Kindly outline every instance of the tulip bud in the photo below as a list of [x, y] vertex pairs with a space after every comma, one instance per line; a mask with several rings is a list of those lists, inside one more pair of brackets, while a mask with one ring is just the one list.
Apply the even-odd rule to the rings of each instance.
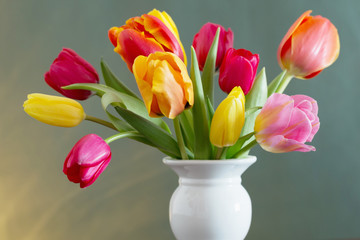
[[67, 157], [64, 163], [63, 171], [67, 176], [70, 181], [76, 183], [80, 183], [80, 187], [83, 188], [87, 187], [94, 183], [101, 173], [105, 170], [109, 163], [111, 159], [111, 150], [109, 146], [102, 138], [95, 134], [89, 134], [80, 139], [74, 146], [71, 150]]
[[307, 145], [304, 142], [311, 142], [313, 138], [320, 126], [318, 115], [317, 117], [318, 109], [317, 102], [310, 97], [303, 95], [298, 95], [290, 96], [283, 94], [275, 93], [269, 97], [263, 108], [256, 119], [254, 128], [256, 140], [264, 150], [275, 153], [280, 153], [294, 151], [308, 152], [309, 151], [315, 151], [315, 147]]
[[311, 78], [317, 75], [325, 68], [331, 65], [337, 58], [339, 54], [340, 48], [339, 36], [336, 27], [327, 19], [321, 16], [310, 16], [311, 10], [309, 10], [301, 15], [290, 28], [282, 40], [279, 46], [277, 55], [279, 64], [282, 69], [286, 69], [291, 74], [298, 78], [305, 79]]
[[35, 93], [28, 95], [28, 99], [23, 103], [24, 110], [27, 114], [41, 122], [51, 125], [62, 127], [73, 127], [78, 125], [84, 120], [86, 116], [82, 107], [77, 101], [68, 98]]
[[147, 14], [144, 14], [140, 17], [134, 17], [127, 20], [125, 25], [118, 27], [113, 27], [109, 30], [108, 35], [110, 40], [115, 47], [114, 51], [120, 54], [122, 58], [127, 64], [130, 71], [132, 71], [132, 66], [134, 61], [137, 56], [147, 56], [151, 53], [158, 52], [172, 52], [182, 59], [186, 63], [186, 55], [180, 40], [176, 26], [170, 16], [165, 12], [160, 12], [155, 9]]
[[135, 59], [133, 66], [133, 71], [138, 87], [150, 116], [153, 117], [165, 116], [172, 119], [181, 113], [184, 109], [192, 106], [194, 101], [192, 82], [187, 72], [186, 67], [182, 60], [174, 54], [166, 52], [155, 52], [147, 57], [143, 56], [140, 56]]
[[81, 57], [74, 51], [72, 49], [64, 48], [59, 54], [50, 67], [49, 71], [45, 73], [44, 77], [47, 84], [55, 90], [65, 96], [74, 99], [80, 100], [84, 100], [91, 96], [91, 91], [85, 90], [66, 90], [61, 87], [77, 83], [99, 83], [99, 78], [95, 68], [89, 63]]
[[236, 86], [240, 86], [243, 91], [245, 95], [250, 91], [253, 85], [256, 74], [259, 61], [259, 54], [253, 54], [249, 51], [245, 49], [240, 49], [236, 50], [230, 47], [227, 51], [220, 68], [219, 79], [219, 83], [220, 87], [224, 92], [228, 93]]
[[219, 105], [216, 110], [212, 119], [210, 130], [210, 140], [212, 144], [218, 147], [231, 146], [235, 144], [239, 137], [241, 133], [244, 124], [245, 118], [245, 97], [243, 92], [240, 87], [235, 87], [229, 94]]
[[220, 26], [220, 32], [218, 46], [216, 62], [216, 70], [220, 67], [224, 57], [227, 50], [228, 49], [233, 47], [233, 33], [230, 28], [226, 31], [224, 27], [220, 25], [208, 22], [210, 23], [204, 24], [197, 34], [194, 37], [193, 42], [193, 46], [196, 52], [197, 57], [200, 70], [202, 71], [204, 67], [208, 53], [209, 51], [217, 30]]

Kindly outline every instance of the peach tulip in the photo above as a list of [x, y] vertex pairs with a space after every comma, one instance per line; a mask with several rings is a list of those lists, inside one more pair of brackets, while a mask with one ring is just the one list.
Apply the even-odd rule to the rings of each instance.
[[340, 45], [338, 33], [336, 28], [328, 19], [321, 16], [310, 16], [311, 10], [309, 10], [301, 15], [290, 28], [282, 40], [279, 46], [277, 55], [279, 64], [282, 69], [286, 69], [291, 74], [298, 78], [304, 79], [308, 79], [313, 77], [320, 73], [323, 69], [331, 65], [338, 57], [340, 49]]
[[153, 117], [165, 116], [172, 119], [181, 113], [184, 109], [192, 106], [194, 101], [192, 82], [187, 72], [185, 64], [179, 57], [172, 53], [166, 52], [156, 52], [151, 54], [147, 57], [143, 56], [138, 56], [135, 60], [133, 66], [133, 71], [138, 87], [150, 116]]

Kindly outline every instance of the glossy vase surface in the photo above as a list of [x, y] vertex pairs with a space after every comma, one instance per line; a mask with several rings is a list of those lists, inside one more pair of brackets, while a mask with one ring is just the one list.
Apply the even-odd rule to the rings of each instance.
[[179, 177], [179, 185], [171, 197], [169, 211], [171, 228], [177, 240], [237, 240], [244, 239], [248, 232], [251, 224], [252, 207], [249, 195], [241, 183], [241, 176], [244, 171], [256, 161], [256, 157], [252, 156], [239, 159], [215, 160], [173, 160], [167, 156], [162, 161], [173, 170]]

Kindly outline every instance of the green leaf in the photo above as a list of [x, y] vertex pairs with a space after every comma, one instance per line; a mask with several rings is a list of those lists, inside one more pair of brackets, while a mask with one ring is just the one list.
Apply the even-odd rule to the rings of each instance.
[[140, 133], [144, 136], [155, 146], [161, 150], [167, 153], [170, 157], [177, 158], [182, 158], [176, 141], [170, 134], [160, 127], [152, 122], [138, 115], [133, 112], [121, 107], [116, 107], [117, 112], [121, 115], [121, 117]]
[[232, 146], [227, 149], [226, 156], [227, 159], [231, 159], [235, 157], [241, 149], [245, 142], [252, 138], [254, 134], [254, 132], [253, 132], [241, 137], [240, 137], [236, 143]]
[[258, 106], [257, 107], [253, 107], [248, 109], [246, 109], [245, 114], [245, 118], [247, 118], [254, 113], [263, 108]]
[[211, 144], [209, 138], [209, 123], [206, 105], [205, 104], [205, 99], [199, 69], [195, 51], [193, 47], [191, 47], [191, 57], [192, 61], [191, 68], [191, 78], [193, 82], [194, 88], [194, 104], [192, 109], [193, 117], [193, 121], [195, 137], [195, 144], [194, 149], [195, 159], [210, 159], [212, 154]]
[[119, 99], [113, 94], [109, 92], [109, 93], [104, 94], [101, 99], [102, 106], [105, 112], [110, 120], [120, 133], [121, 132], [134, 131], [134, 128], [124, 121], [116, 117], [110, 113], [107, 109], [108, 106], [114, 103], [117, 103]]
[[139, 99], [139, 97], [122, 83], [113, 73], [110, 69], [109, 67], [103, 59], [101, 59], [101, 63], [100, 63], [103, 76], [105, 82], [107, 86], [114, 88], [116, 90], [129, 95], [135, 98]]
[[159, 126], [170, 133], [171, 132], [167, 124], [160, 118], [153, 118], [149, 116], [145, 106], [142, 101], [127, 94], [119, 92], [112, 88], [108, 86], [100, 84], [85, 83], [83, 84], [74, 84], [64, 87], [64, 89], [84, 89], [94, 91], [101, 97], [106, 93], [111, 93], [116, 96], [119, 104], [129, 110], [141, 116]]
[[[246, 96], [245, 107], [246, 111], [249, 111], [246, 117], [242, 132], [240, 136], [244, 136], [254, 131], [255, 120], [260, 111], [261, 108], [265, 103], [267, 99], [267, 82], [265, 68], [262, 69], [255, 78], [253, 87], [250, 91]], [[229, 147], [228, 154], [232, 154], [232, 152], [240, 150], [239, 149], [239, 145], [235, 146]], [[252, 138], [245, 140], [243, 144], [253, 140]]]
[[214, 95], [213, 84], [214, 74], [216, 70], [216, 60], [217, 56], [218, 44], [220, 32], [220, 26], [217, 30], [211, 46], [208, 52], [208, 54], [205, 63], [202, 75], [202, 81], [204, 92], [205, 98], [209, 98], [211, 103], [213, 104]]
[[209, 125], [211, 125], [211, 123], [214, 113], [214, 109], [212, 104], [209, 98], [206, 98], [206, 105], [209, 116]]
[[267, 96], [269, 97], [274, 93], [275, 93], [283, 79], [286, 74], [286, 70], [283, 71], [276, 77], [272, 80], [268, 87], [268, 92]]
[[127, 137], [129, 138], [148, 145], [154, 147], [155, 147], [153, 143], [149, 141], [143, 136], [139, 133], [130, 125], [126, 122], [116, 117], [110, 113], [107, 109], [108, 106], [112, 104], [118, 100], [114, 94], [110, 93], [107, 93], [102, 96], [101, 100], [102, 106], [108, 117], [112, 123], [117, 129], [120, 133], [125, 133], [122, 135], [120, 134], [119, 136]]
[[178, 115], [180, 122], [181, 129], [183, 134], [186, 147], [188, 147], [192, 152], [194, 149], [194, 132], [193, 128], [192, 115], [191, 110], [185, 110], [179, 115]]

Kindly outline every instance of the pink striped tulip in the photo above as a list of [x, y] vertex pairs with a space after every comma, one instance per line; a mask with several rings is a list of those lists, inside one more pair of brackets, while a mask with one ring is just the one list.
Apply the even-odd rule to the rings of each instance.
[[275, 153], [279, 153], [295, 151], [307, 152], [310, 151], [315, 151], [315, 147], [305, 144], [305, 142], [311, 142], [313, 138], [320, 126], [318, 115], [317, 117], [318, 109], [317, 102], [310, 97], [303, 95], [288, 96], [288, 95], [276, 93], [269, 97], [263, 108], [256, 119], [254, 128], [256, 140], [264, 150]]
[[220, 26], [220, 33], [218, 47], [216, 62], [216, 70], [220, 67], [224, 57], [227, 50], [228, 49], [233, 47], [233, 33], [230, 28], [226, 31], [224, 27], [220, 25], [208, 22], [208, 23], [204, 24], [197, 34], [194, 37], [193, 42], [193, 46], [196, 52], [197, 57], [200, 70], [202, 71], [206, 61], [207, 56], [214, 38], [217, 30]]
[[155, 9], [147, 14], [144, 14], [140, 17], [134, 17], [127, 20], [125, 25], [118, 27], [113, 27], [109, 30], [108, 35], [111, 42], [115, 47], [114, 51], [121, 55], [122, 59], [126, 62], [130, 71], [132, 71], [132, 66], [135, 59], [138, 55], [146, 56], [155, 52], [171, 52], [175, 54], [186, 63], [186, 57], [185, 52], [179, 38], [178, 32], [175, 24], [169, 15], [165, 12], [161, 12]]
[[226, 93], [230, 93], [233, 88], [237, 86], [241, 87], [245, 95], [250, 91], [253, 85], [256, 74], [259, 61], [259, 54], [253, 54], [249, 51], [245, 49], [240, 49], [236, 50], [233, 48], [227, 49], [227, 51], [220, 68], [219, 79], [219, 84], [221, 89]]
[[61, 87], [77, 83], [99, 83], [99, 78], [96, 69], [89, 63], [81, 57], [73, 50], [68, 48], [64, 48], [59, 54], [50, 67], [49, 71], [45, 73], [44, 77], [47, 84], [55, 90], [65, 96], [73, 99], [80, 100], [85, 100], [92, 95], [91, 91], [85, 90], [66, 90]]
[[102, 138], [95, 134], [89, 134], [80, 139], [74, 146], [66, 158], [64, 164], [63, 171], [67, 176], [70, 181], [76, 183], [80, 183], [80, 187], [83, 188], [87, 187], [94, 183], [95, 181], [108, 165], [111, 159], [111, 150], [109, 146]]
[[286, 69], [291, 74], [298, 78], [305, 79], [311, 78], [317, 75], [325, 68], [331, 65], [337, 58], [339, 54], [340, 48], [339, 36], [336, 27], [327, 19], [321, 16], [310, 16], [311, 10], [309, 10], [301, 15], [290, 28], [282, 40], [279, 46], [277, 55], [279, 64], [282, 69]]

